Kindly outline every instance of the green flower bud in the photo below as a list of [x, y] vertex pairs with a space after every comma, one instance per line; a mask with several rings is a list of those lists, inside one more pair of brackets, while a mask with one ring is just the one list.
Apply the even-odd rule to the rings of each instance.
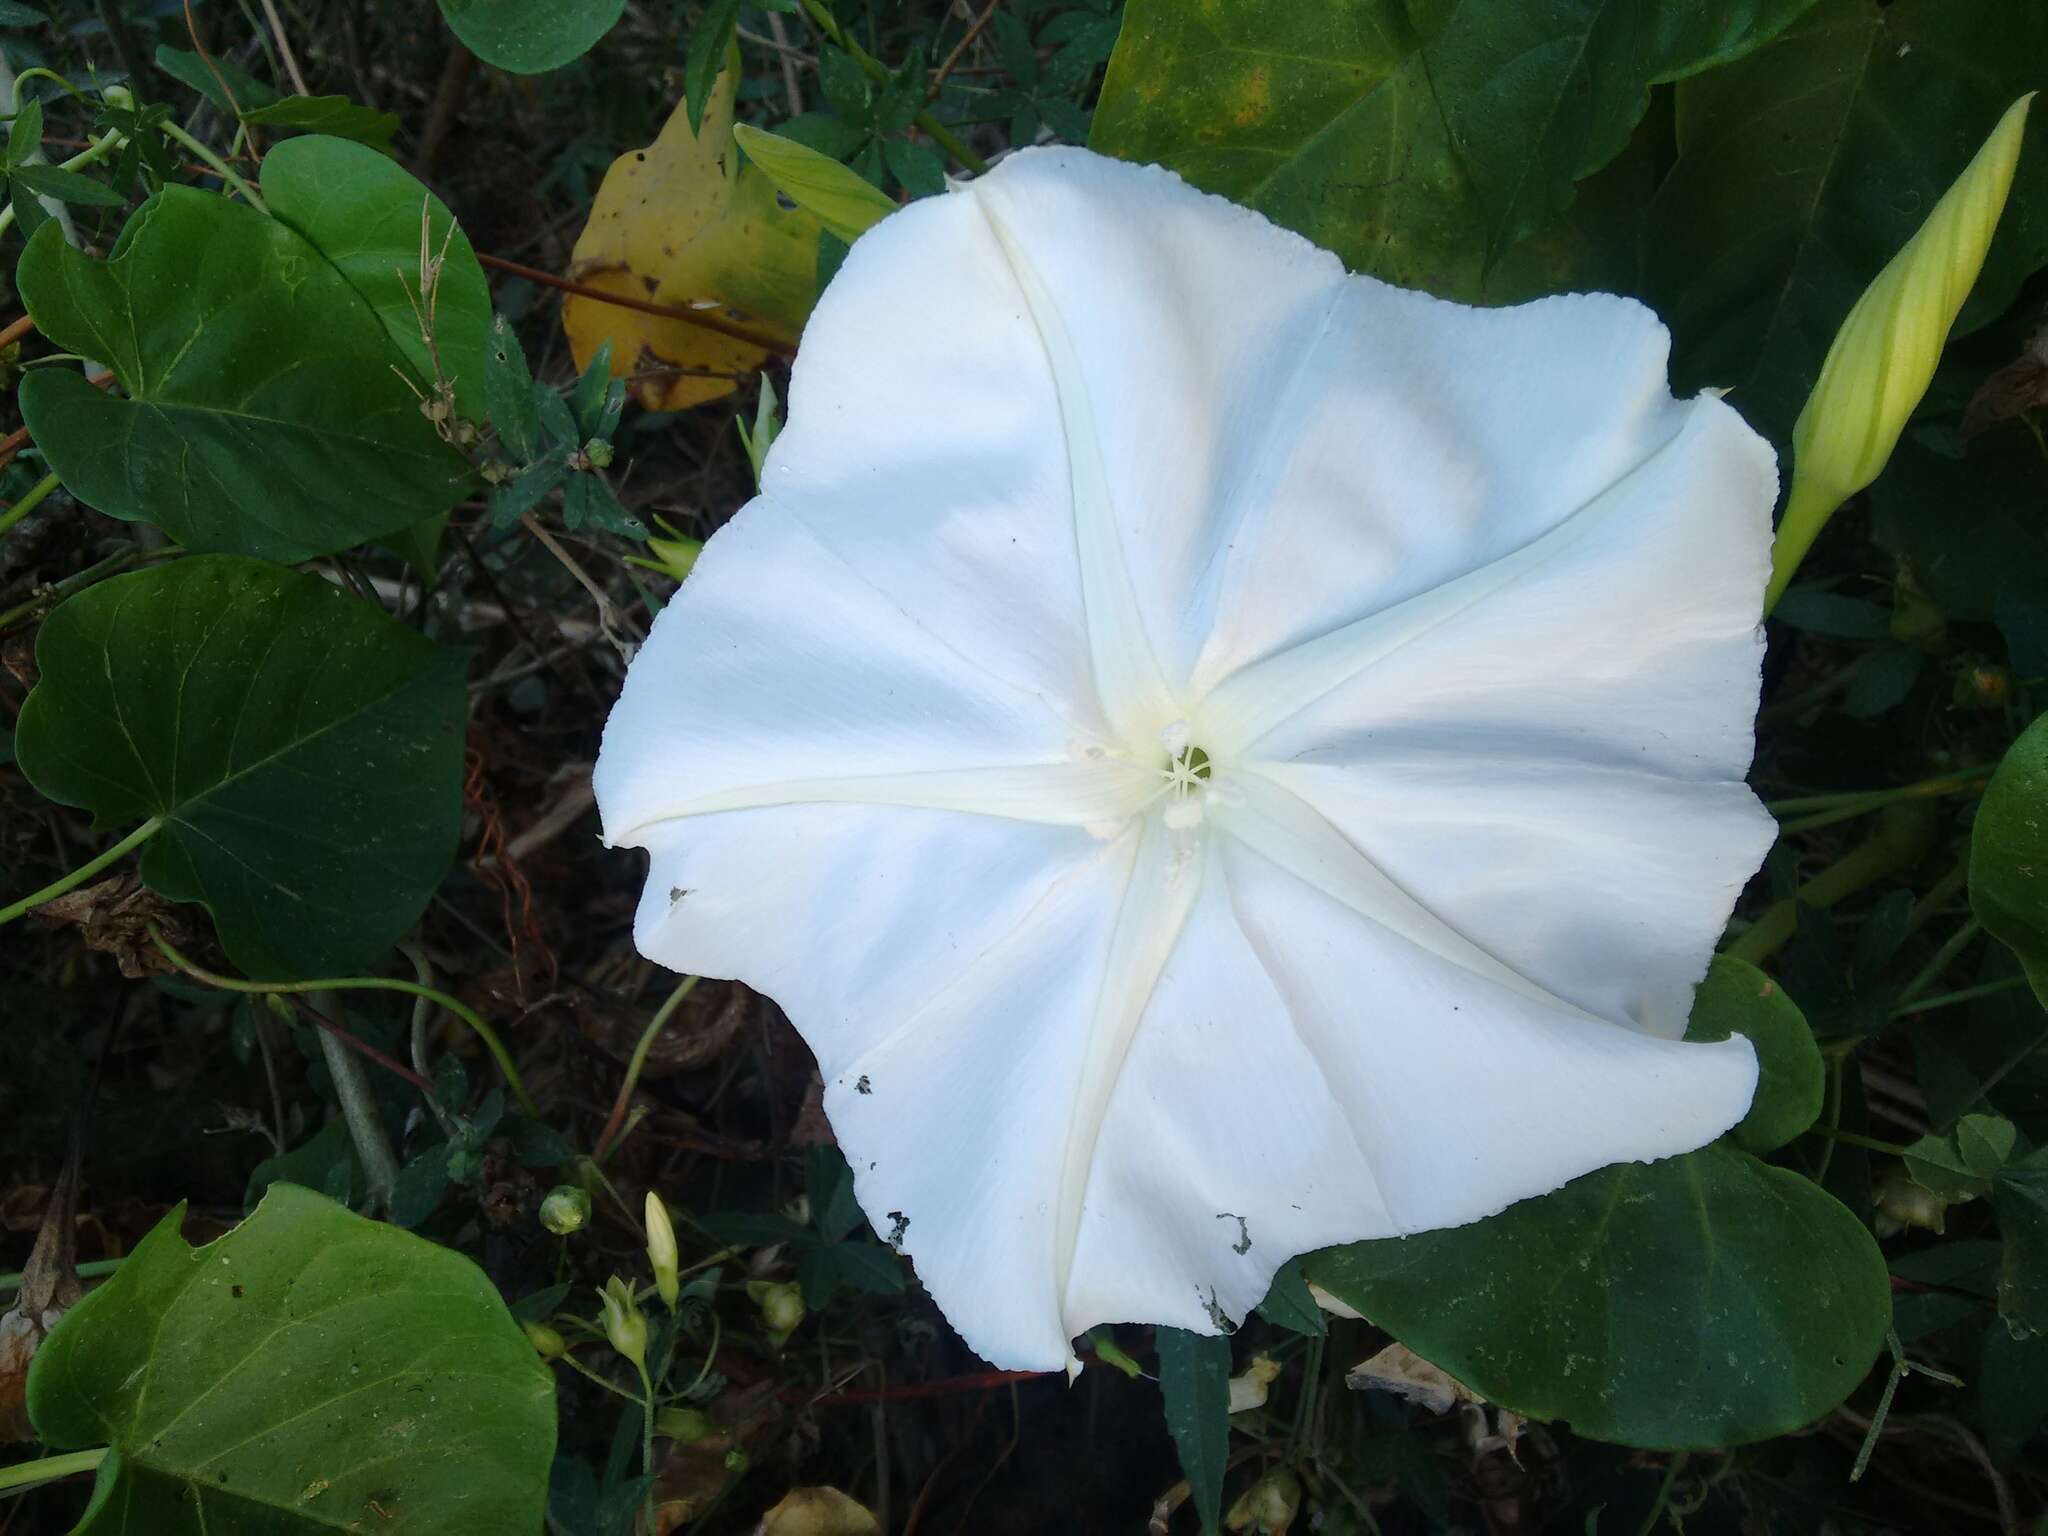
[[778, 1335], [787, 1335], [805, 1319], [806, 1309], [799, 1287], [794, 1283], [748, 1282], [747, 1291], [768, 1327]]
[[593, 438], [583, 445], [583, 456], [592, 467], [598, 469], [608, 468], [614, 460], [614, 449], [612, 444], [599, 438]]
[[551, 1190], [542, 1202], [539, 1214], [542, 1225], [553, 1234], [565, 1236], [578, 1231], [588, 1223], [591, 1211], [591, 1200], [587, 1191], [575, 1185], [560, 1185]]
[[644, 1369], [648, 1334], [646, 1319], [640, 1310], [631, 1285], [615, 1274], [600, 1291], [601, 1321], [608, 1340], [615, 1351], [630, 1361], [638, 1368]]
[[2032, 93], [2012, 104], [1973, 160], [1937, 203], [1925, 222], [1860, 297], [1839, 330], [1792, 434], [1793, 478], [1776, 542], [1765, 611], [1774, 606], [1810, 546], [1836, 507], [1877, 478], [1930, 382], [1947, 337], [1979, 273], [2009, 192]]
[[673, 1311], [679, 1295], [678, 1250], [676, 1236], [665, 1206], [657, 1194], [650, 1190], [645, 1197], [645, 1223], [647, 1231], [647, 1252], [658, 1292], [665, 1306]]
[[540, 1356], [547, 1361], [560, 1358], [567, 1353], [567, 1347], [561, 1333], [546, 1324], [535, 1322], [528, 1322], [523, 1325], [526, 1334]]

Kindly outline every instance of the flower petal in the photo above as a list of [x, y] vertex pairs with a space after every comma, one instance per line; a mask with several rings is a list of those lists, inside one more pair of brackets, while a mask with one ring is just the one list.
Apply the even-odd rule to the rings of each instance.
[[607, 726], [594, 782], [609, 842], [641, 844], [651, 826], [682, 817], [768, 804], [854, 802], [984, 810], [992, 814], [1075, 825], [1120, 819], [1154, 790], [1151, 780], [1135, 767], [1077, 751], [1088, 741], [1040, 692], [994, 679], [860, 577], [795, 515], [763, 498], [709, 540], [684, 593], [659, 616]]
[[1205, 706], [1264, 734], [1244, 749], [1265, 774], [1310, 802], [1383, 872], [1431, 912], [1457, 914], [1460, 931], [1521, 974], [1598, 1015], [1672, 1037], [1682, 1034], [1695, 985], [1739, 891], [1771, 843], [1776, 827], [1745, 786], [1762, 649], [1756, 621], [1768, 560], [1768, 517], [1776, 482], [1768, 450], [1723, 403], [1705, 398], [1688, 405], [1686, 427], [1614, 492], [1556, 531], [1462, 580], [1489, 586], [1484, 602], [1459, 601], [1459, 581], [1237, 674]]
[[920, 1278], [970, 1345], [997, 1365], [1055, 1370], [1072, 1358], [1062, 1312], [1060, 1191], [1072, 1123], [1090, 1064], [1096, 1016], [1108, 987], [1110, 942], [1131, 885], [1140, 834], [1101, 842], [1080, 831], [942, 812], [848, 806], [805, 806], [743, 811], [665, 825], [652, 832], [653, 864], [635, 935], [641, 951], [677, 970], [737, 978], [777, 999], [818, 1055], [828, 1113], [872, 1222], [916, 1259]]
[[1705, 1144], [1741, 1118], [1755, 1089], [1755, 1055], [1740, 1038], [1708, 1045], [1670, 1041], [1547, 1006], [1500, 987], [1475, 988], [1468, 971], [1386, 932], [1233, 839], [1219, 850], [1238, 919], [1282, 999], [1293, 1028], [1321, 1064], [1327, 1089], [1341, 1103], [1389, 1214], [1385, 1225], [1348, 1234], [1370, 1238], [1458, 1225], [1489, 1215], [1608, 1163], [1673, 1156]]

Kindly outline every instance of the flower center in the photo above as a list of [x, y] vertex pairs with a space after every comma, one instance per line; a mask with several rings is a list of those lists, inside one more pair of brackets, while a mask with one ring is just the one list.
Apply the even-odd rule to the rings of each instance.
[[1187, 722], [1176, 721], [1161, 732], [1161, 743], [1167, 758], [1167, 765], [1159, 771], [1164, 781], [1165, 806], [1162, 817], [1170, 828], [1185, 829], [1200, 825], [1204, 816], [1205, 790], [1212, 773], [1211, 759], [1205, 749], [1190, 742]]

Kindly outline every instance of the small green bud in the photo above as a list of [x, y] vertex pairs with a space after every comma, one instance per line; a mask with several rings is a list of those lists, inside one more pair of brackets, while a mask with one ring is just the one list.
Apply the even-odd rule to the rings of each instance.
[[796, 1284], [757, 1281], [748, 1283], [747, 1291], [768, 1327], [778, 1335], [786, 1335], [798, 1327], [807, 1315], [800, 1288]]
[[665, 1206], [658, 1195], [650, 1189], [645, 1198], [645, 1221], [647, 1232], [647, 1252], [658, 1292], [665, 1306], [674, 1310], [679, 1294], [679, 1256], [676, 1236]]
[[523, 1325], [526, 1334], [540, 1356], [546, 1360], [559, 1359], [567, 1353], [567, 1346], [561, 1334], [550, 1326], [537, 1322], [528, 1322]]
[[551, 1190], [542, 1202], [539, 1214], [542, 1225], [553, 1234], [565, 1236], [580, 1230], [588, 1223], [591, 1212], [591, 1200], [587, 1191], [575, 1185], [560, 1185]]
[[683, 1444], [692, 1444], [708, 1436], [716, 1426], [703, 1410], [692, 1407], [670, 1407], [662, 1410], [657, 1414], [654, 1427], [656, 1434]]
[[631, 1285], [615, 1274], [600, 1291], [601, 1321], [608, 1340], [617, 1352], [644, 1370], [648, 1333], [646, 1319], [640, 1310]]
[[615, 452], [612, 444], [600, 438], [591, 438], [583, 447], [583, 456], [593, 468], [602, 470], [609, 467], [614, 461]]
[[120, 110], [132, 110], [135, 105], [135, 99], [131, 91], [123, 85], [114, 84], [104, 87], [102, 91], [102, 100], [107, 106]]

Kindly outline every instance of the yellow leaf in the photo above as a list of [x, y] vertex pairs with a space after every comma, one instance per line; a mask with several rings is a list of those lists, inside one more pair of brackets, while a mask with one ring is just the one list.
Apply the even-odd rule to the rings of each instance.
[[815, 299], [820, 225], [813, 213], [783, 206], [771, 180], [738, 152], [732, 136], [737, 57], [730, 55], [706, 105], [700, 134], [693, 134], [680, 104], [651, 147], [621, 156], [609, 170], [572, 256], [570, 278], [587, 287], [667, 309], [701, 314], [724, 329], [571, 294], [564, 306], [563, 323], [580, 370], [610, 341], [614, 376], [632, 378], [634, 398], [649, 409], [674, 410], [727, 395], [771, 354], [791, 348]]
[[756, 1536], [877, 1536], [881, 1528], [872, 1513], [847, 1495], [832, 1487], [795, 1488], [764, 1516]]

